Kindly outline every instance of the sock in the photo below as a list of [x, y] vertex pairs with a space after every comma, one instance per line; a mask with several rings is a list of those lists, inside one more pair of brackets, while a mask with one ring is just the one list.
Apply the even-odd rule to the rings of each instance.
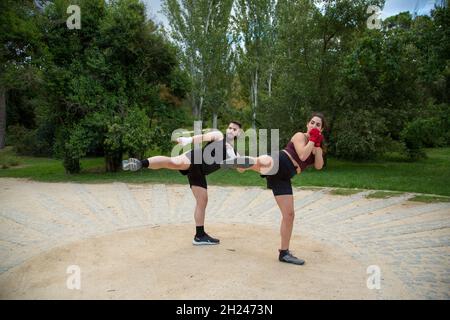
[[279, 250], [279, 257], [281, 258], [285, 256], [285, 255], [289, 253], [288, 252], [289, 250], [287, 249], [285, 250]]
[[200, 237], [204, 235], [205, 235], [204, 226], [196, 226], [196, 237]]
[[145, 160], [141, 160], [142, 167], [149, 168], [149, 163], [148, 159], [143, 159]]

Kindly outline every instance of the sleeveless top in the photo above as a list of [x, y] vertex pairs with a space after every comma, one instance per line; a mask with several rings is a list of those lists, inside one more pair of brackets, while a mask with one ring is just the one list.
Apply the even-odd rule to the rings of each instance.
[[305, 168], [309, 166], [313, 165], [315, 161], [315, 156], [311, 153], [308, 158], [304, 161], [301, 161], [295, 149], [294, 143], [291, 141], [289, 141], [284, 150], [288, 152], [291, 157], [297, 162], [303, 172]]

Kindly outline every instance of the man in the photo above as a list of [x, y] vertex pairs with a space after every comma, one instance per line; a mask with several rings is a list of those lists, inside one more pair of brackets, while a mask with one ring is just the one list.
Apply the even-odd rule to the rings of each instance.
[[191, 137], [181, 137], [176, 140], [182, 146], [193, 143], [195, 144], [204, 142], [208, 142], [204, 148], [195, 148], [181, 155], [175, 157], [157, 156], [142, 160], [131, 158], [122, 162], [124, 170], [136, 171], [144, 167], [151, 169], [164, 169], [179, 170], [182, 174], [187, 176], [192, 192], [196, 200], [196, 205], [194, 213], [194, 217], [196, 225], [196, 233], [193, 240], [193, 245], [212, 245], [219, 244], [221, 240], [211, 237], [204, 231], [205, 213], [208, 200], [206, 175], [210, 174], [221, 168], [221, 163], [228, 159], [232, 159], [239, 156], [234, 148], [234, 140], [241, 134], [242, 126], [238, 121], [231, 121], [228, 126], [225, 137], [220, 131], [214, 131]]

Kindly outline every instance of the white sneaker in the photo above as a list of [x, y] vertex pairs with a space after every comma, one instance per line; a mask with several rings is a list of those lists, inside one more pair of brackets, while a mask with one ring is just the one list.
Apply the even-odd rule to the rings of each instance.
[[130, 158], [130, 159], [122, 161], [122, 169], [125, 171], [137, 171], [142, 168], [142, 164], [140, 160], [135, 158]]

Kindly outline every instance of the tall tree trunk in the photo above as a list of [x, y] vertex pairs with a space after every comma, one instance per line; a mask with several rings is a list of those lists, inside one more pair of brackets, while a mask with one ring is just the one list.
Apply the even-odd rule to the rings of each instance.
[[195, 93], [192, 89], [191, 94], [191, 101], [192, 113], [194, 117], [194, 119], [198, 119], [198, 107], [196, 99]]
[[198, 112], [197, 119], [195, 120], [202, 120], [202, 108], [204, 99], [203, 94], [202, 94], [200, 98]]
[[105, 163], [106, 171], [109, 172], [117, 172], [119, 171], [121, 167], [122, 157], [123, 153], [121, 152], [116, 152], [114, 153], [108, 154], [108, 152], [105, 156]]
[[255, 118], [256, 116], [254, 108], [254, 86], [255, 86], [254, 82], [254, 78], [252, 76], [252, 81], [250, 91], [251, 102], [252, 114], [252, 128], [254, 129], [256, 128], [255, 123]]
[[255, 129], [256, 129], [256, 118], [258, 103], [258, 69], [256, 69], [254, 76], [253, 78], [252, 76], [252, 104], [253, 106], [252, 111], [253, 109], [252, 118], [252, 128]]
[[5, 147], [6, 127], [6, 92], [5, 88], [2, 86], [0, 88], [0, 149], [2, 149]]
[[268, 94], [270, 98], [272, 94], [272, 83], [273, 67], [273, 63], [272, 63], [269, 71], [268, 86]]
[[218, 116], [216, 112], [214, 112], [213, 115], [213, 121], [212, 125], [213, 129], [217, 129], [217, 118]]
[[208, 11], [208, 15], [206, 19], [205, 35], [206, 34], [208, 34], [209, 28], [210, 18], [212, 11], [212, 7], [213, 1], [209, 1]]
[[[196, 92], [194, 88], [194, 86], [192, 86], [191, 89], [191, 103], [192, 111], [194, 118], [194, 119], [198, 119], [199, 114], [198, 110], [197, 97]], [[195, 72], [194, 65], [192, 59], [193, 58], [189, 58], [189, 62], [190, 72], [193, 79], [194, 77]]]

